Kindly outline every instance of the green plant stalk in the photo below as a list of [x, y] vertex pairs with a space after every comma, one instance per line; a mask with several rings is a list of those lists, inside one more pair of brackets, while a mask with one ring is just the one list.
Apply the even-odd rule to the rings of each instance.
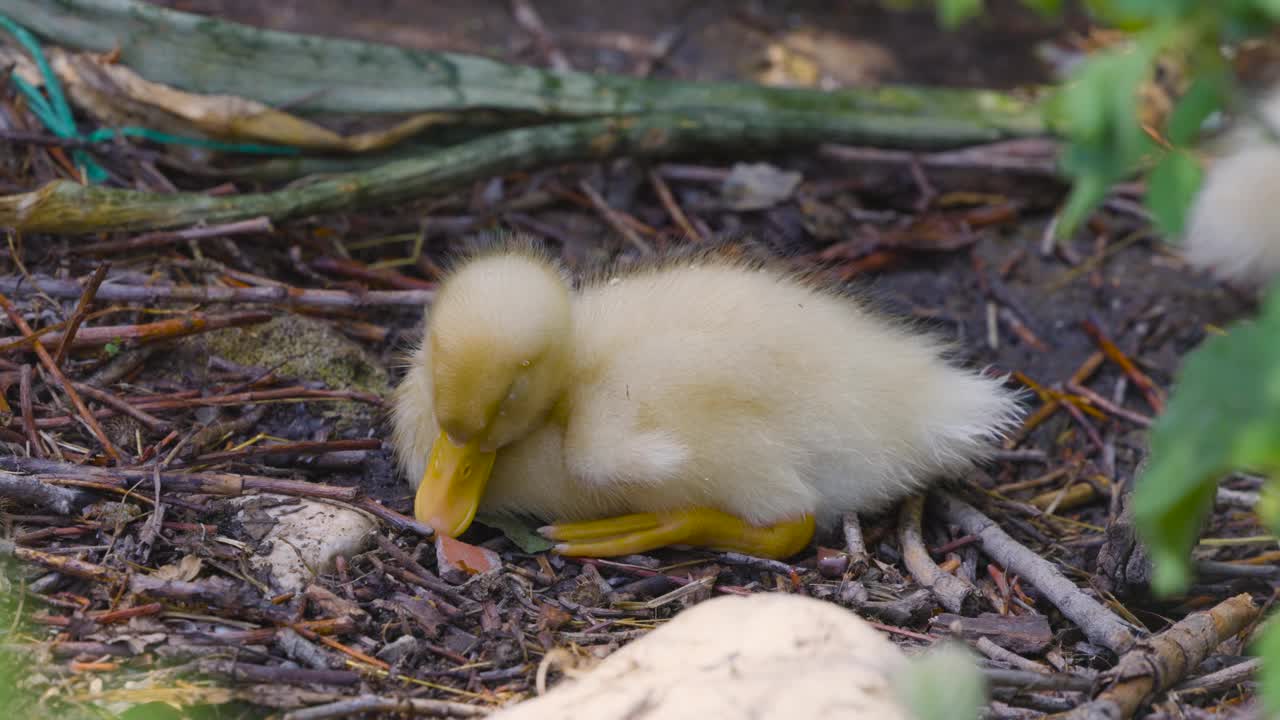
[[[100, 52], [120, 51], [122, 62], [152, 81], [164, 83], [192, 92], [234, 94], [298, 112], [408, 113], [489, 110], [557, 118], [707, 109], [746, 113], [798, 112], [952, 118], [962, 125], [981, 125], [1013, 136], [1045, 132], [1038, 104], [995, 91], [892, 86], [834, 91], [768, 87], [744, 83], [701, 83], [572, 72], [554, 72], [470, 55], [410, 50], [387, 45], [267, 30], [154, 6], [138, 0], [0, 0], [0, 11], [45, 38], [64, 46]], [[946, 125], [938, 125], [939, 140], [946, 142]]]
[[851, 115], [822, 117], [811, 113], [777, 112], [758, 115], [703, 112], [645, 115], [579, 121], [510, 130], [363, 171], [335, 175], [301, 186], [272, 192], [229, 196], [211, 196], [193, 193], [165, 194], [86, 186], [67, 181], [54, 181], [34, 191], [0, 198], [0, 225], [28, 232], [73, 233], [163, 229], [199, 223], [216, 224], [262, 216], [280, 220], [317, 213], [347, 211], [448, 192], [493, 175], [549, 165], [620, 157], [654, 159], [690, 153], [742, 152], [755, 154], [783, 148], [811, 146], [820, 142], [878, 142], [886, 138], [917, 138], [926, 145], [942, 123], [950, 135], [971, 143], [991, 142], [1004, 136], [1001, 131], [979, 124], [964, 126], [951, 119], [897, 118]]

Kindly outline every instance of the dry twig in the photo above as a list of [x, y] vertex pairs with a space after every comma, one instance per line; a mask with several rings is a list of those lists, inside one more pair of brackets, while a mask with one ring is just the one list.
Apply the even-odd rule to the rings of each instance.
[[284, 720], [323, 720], [367, 713], [401, 714], [455, 718], [467, 718], [482, 717], [490, 713], [486, 708], [456, 702], [436, 700], [409, 698], [401, 699], [368, 695], [289, 712], [283, 716]]
[[1133, 628], [1069, 581], [1048, 561], [1019, 543], [1006, 533], [992, 520], [972, 506], [948, 494], [938, 494], [937, 498], [948, 521], [957, 524], [967, 533], [978, 536], [984, 553], [1031, 583], [1067, 617], [1077, 624], [1090, 640], [1119, 654], [1127, 651], [1137, 641]]
[[846, 552], [849, 556], [848, 571], [854, 578], [860, 577], [870, 566], [870, 559], [865, 546], [860, 520], [856, 513], [844, 513], [842, 521]]
[[[266, 322], [273, 317], [271, 313], [258, 311], [220, 315], [205, 315], [201, 313], [193, 313], [152, 323], [116, 326], [100, 326], [85, 328], [74, 334], [74, 339], [67, 343], [73, 349], [97, 347], [124, 340], [151, 341], [181, 337], [225, 328], [238, 327]], [[25, 340], [31, 334], [24, 331], [24, 337], [14, 338], [0, 338], [0, 346], [11, 351], [26, 347], [35, 348], [37, 342], [50, 344], [63, 343], [70, 331], [55, 331], [46, 333], [38, 339]]]
[[932, 559], [921, 537], [921, 528], [924, 500], [924, 496], [916, 495], [903, 502], [900, 513], [898, 528], [903, 561], [907, 569], [919, 584], [932, 592], [942, 606], [954, 613], [972, 614], [977, 611], [980, 596], [974, 586], [957, 576], [943, 571]]
[[[97, 420], [84, 403], [70, 382], [63, 374], [41, 342], [37, 341], [34, 348], [42, 364], [72, 403], [108, 456], [117, 463], [122, 462], [122, 457], [106, 435]], [[0, 293], [0, 305], [18, 330], [25, 336], [31, 335], [33, 331], [7, 297]]]
[[95, 296], [107, 273], [109, 266], [105, 263], [99, 266], [84, 286], [83, 291], [75, 309], [59, 342], [54, 357], [55, 364], [61, 367], [73, 340], [81, 324], [87, 316]]
[[[152, 304], [163, 302], [202, 303], [255, 303], [304, 307], [344, 307], [405, 306], [420, 307], [431, 302], [435, 293], [431, 290], [368, 291], [359, 293], [334, 290], [301, 289], [281, 284], [268, 286], [235, 288], [218, 286], [134, 285], [106, 284], [98, 290], [97, 297], [104, 301]], [[12, 293], [18, 296], [42, 293], [58, 298], [76, 298], [82, 293], [80, 285], [74, 281], [35, 278], [33, 283], [27, 283], [21, 278], [0, 276], [0, 292]]]
[[1211, 609], [1190, 615], [1159, 634], [1143, 640], [1122, 656], [1116, 666], [1104, 674], [1102, 688], [1093, 700], [1064, 715], [1069, 720], [1114, 720], [1131, 717], [1160, 693], [1170, 688], [1197, 666], [1220, 644], [1241, 630], [1257, 616], [1259, 608], [1247, 593], [1226, 600]]

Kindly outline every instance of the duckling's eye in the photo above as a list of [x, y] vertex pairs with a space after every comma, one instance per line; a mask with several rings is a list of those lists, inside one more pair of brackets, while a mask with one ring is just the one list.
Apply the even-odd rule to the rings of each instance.
[[472, 467], [470, 463], [463, 464], [461, 471], [461, 475], [463, 479], [467, 479], [471, 475]]

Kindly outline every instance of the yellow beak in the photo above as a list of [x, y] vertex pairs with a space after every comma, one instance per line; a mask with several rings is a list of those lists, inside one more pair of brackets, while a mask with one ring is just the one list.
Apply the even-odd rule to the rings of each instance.
[[472, 522], [484, 493], [496, 455], [495, 451], [485, 452], [474, 442], [458, 446], [443, 431], [434, 442], [427, 467], [415, 497], [415, 515], [418, 520], [432, 526], [438, 532], [452, 538], [463, 533]]

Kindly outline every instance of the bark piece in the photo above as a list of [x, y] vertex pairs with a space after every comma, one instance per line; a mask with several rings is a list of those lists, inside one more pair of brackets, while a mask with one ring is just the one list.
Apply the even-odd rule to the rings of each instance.
[[984, 637], [1005, 649], [1020, 654], [1038, 654], [1044, 652], [1053, 640], [1053, 634], [1047, 619], [1041, 615], [1003, 616], [992, 613], [984, 613], [977, 617], [965, 617], [953, 614], [942, 614], [933, 619], [934, 627], [971, 642]]

